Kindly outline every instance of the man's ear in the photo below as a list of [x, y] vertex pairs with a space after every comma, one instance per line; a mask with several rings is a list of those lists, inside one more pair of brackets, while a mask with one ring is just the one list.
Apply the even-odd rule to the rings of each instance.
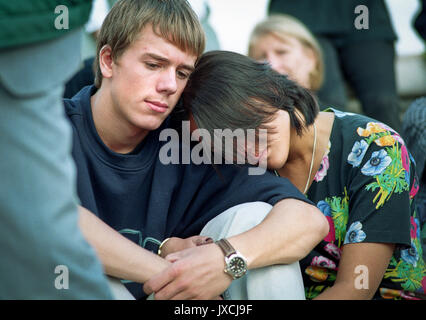
[[99, 64], [100, 68], [103, 78], [111, 78], [112, 76], [112, 70], [113, 60], [111, 47], [108, 45], [104, 45], [101, 49], [99, 55]]

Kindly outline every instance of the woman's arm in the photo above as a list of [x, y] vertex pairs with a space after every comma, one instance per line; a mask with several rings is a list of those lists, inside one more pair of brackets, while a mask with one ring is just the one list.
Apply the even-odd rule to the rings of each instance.
[[[299, 260], [307, 255], [317, 243], [323, 239], [328, 232], [328, 222], [322, 213], [315, 207], [299, 200], [286, 199], [277, 203], [261, 223], [248, 231], [232, 237], [228, 238], [233, 247], [247, 258], [249, 269], [258, 268], [278, 264], [288, 264]], [[224, 272], [224, 256], [220, 248], [215, 244], [207, 244], [168, 255], [167, 260], [174, 262], [168, 269], [148, 281], [144, 286], [145, 292], [149, 294], [155, 292], [156, 299], [209, 299], [222, 293], [231, 284], [231, 277]]]
[[351, 300], [372, 299], [378, 288], [391, 259], [395, 246], [394, 244], [374, 243], [358, 243], [354, 244], [348, 244], [343, 246], [342, 254], [338, 269], [336, 280], [334, 285], [315, 298], [319, 300]]
[[286, 199], [277, 203], [266, 217], [260, 224], [246, 232], [228, 239], [233, 246], [247, 258], [249, 269], [258, 268], [278, 264], [289, 264], [298, 261], [306, 256], [327, 234], [329, 229], [329, 225], [326, 219], [319, 209], [302, 201], [293, 199]]

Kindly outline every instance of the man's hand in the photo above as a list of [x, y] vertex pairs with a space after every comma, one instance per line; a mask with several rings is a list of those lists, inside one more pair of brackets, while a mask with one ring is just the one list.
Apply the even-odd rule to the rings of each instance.
[[168, 240], [162, 247], [161, 252], [161, 257], [164, 257], [163, 258], [172, 253], [178, 252], [186, 249], [207, 244], [213, 243], [213, 239], [210, 238], [205, 236], [195, 236], [188, 238], [184, 239], [176, 237], [173, 237]]
[[198, 246], [168, 255], [165, 259], [173, 263], [172, 265], [164, 271], [154, 276], [144, 284], [144, 291], [148, 294], [155, 293], [155, 300], [185, 300], [189, 299], [202, 300], [215, 299], [226, 290], [231, 283], [232, 278], [224, 272], [225, 264], [223, 253], [219, 247], [215, 244], [205, 244], [207, 245]]

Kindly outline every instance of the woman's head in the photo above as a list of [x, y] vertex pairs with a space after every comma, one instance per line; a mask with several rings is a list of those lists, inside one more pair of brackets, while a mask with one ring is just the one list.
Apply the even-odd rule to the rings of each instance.
[[271, 65], [273, 69], [282, 74], [286, 74], [301, 85], [312, 90], [317, 90], [321, 87], [323, 80], [323, 63], [321, 49], [311, 32], [299, 21], [295, 18], [287, 15], [271, 15], [268, 19], [258, 24], [253, 31], [250, 37], [248, 55], [252, 58], [259, 61], [268, 61]]
[[182, 96], [184, 105], [191, 113], [198, 127], [208, 130], [213, 137], [214, 129], [249, 130], [268, 129], [268, 137], [275, 129], [273, 124], [278, 115], [285, 114], [288, 121], [288, 129], [292, 128], [298, 135], [302, 135], [305, 128], [313, 123], [319, 111], [318, 105], [315, 99], [308, 90], [300, 86], [286, 77], [272, 70], [268, 64], [257, 62], [250, 58], [233, 52], [213, 51], [204, 54], [199, 61], [195, 70], [192, 74]]

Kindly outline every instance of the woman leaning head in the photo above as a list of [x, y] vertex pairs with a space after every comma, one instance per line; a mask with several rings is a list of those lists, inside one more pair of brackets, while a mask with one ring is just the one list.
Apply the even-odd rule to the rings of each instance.
[[[426, 276], [419, 233], [411, 230], [421, 230], [415, 207], [415, 197], [418, 187], [414, 164], [400, 135], [388, 126], [365, 116], [347, 113], [332, 109], [319, 112], [315, 99], [308, 90], [271, 69], [268, 64], [256, 62], [248, 57], [229, 52], [210, 52], [202, 56], [183, 94], [184, 104], [189, 110], [199, 128], [208, 130], [211, 138], [217, 129], [267, 129], [267, 146], [266, 151], [245, 145], [239, 147], [246, 152], [246, 158], [254, 151], [259, 155], [259, 165], [266, 158], [268, 169], [274, 169], [277, 175], [287, 178], [323, 212], [330, 224], [330, 232], [310, 254], [300, 261], [307, 298], [340, 299], [402, 298], [407, 296], [406, 291], [410, 291], [411, 297], [426, 290]], [[353, 285], [354, 269], [361, 265], [367, 267], [372, 280], [368, 289], [362, 290]], [[404, 273], [397, 272], [400, 267], [408, 271]]]
[[[241, 129], [245, 131], [252, 129], [268, 129], [268, 167], [272, 169], [281, 168], [287, 160], [290, 144], [290, 137], [303, 136], [305, 132], [314, 122], [319, 112], [319, 108], [315, 99], [308, 90], [300, 86], [286, 77], [272, 70], [268, 64], [257, 62], [245, 56], [236, 53], [223, 51], [212, 51], [203, 55], [196, 66], [196, 70], [191, 77], [183, 94], [184, 105], [189, 107], [193, 117], [198, 127], [208, 130], [212, 135], [217, 128], [227, 128], [233, 130]], [[259, 154], [264, 150], [258, 150]]]

